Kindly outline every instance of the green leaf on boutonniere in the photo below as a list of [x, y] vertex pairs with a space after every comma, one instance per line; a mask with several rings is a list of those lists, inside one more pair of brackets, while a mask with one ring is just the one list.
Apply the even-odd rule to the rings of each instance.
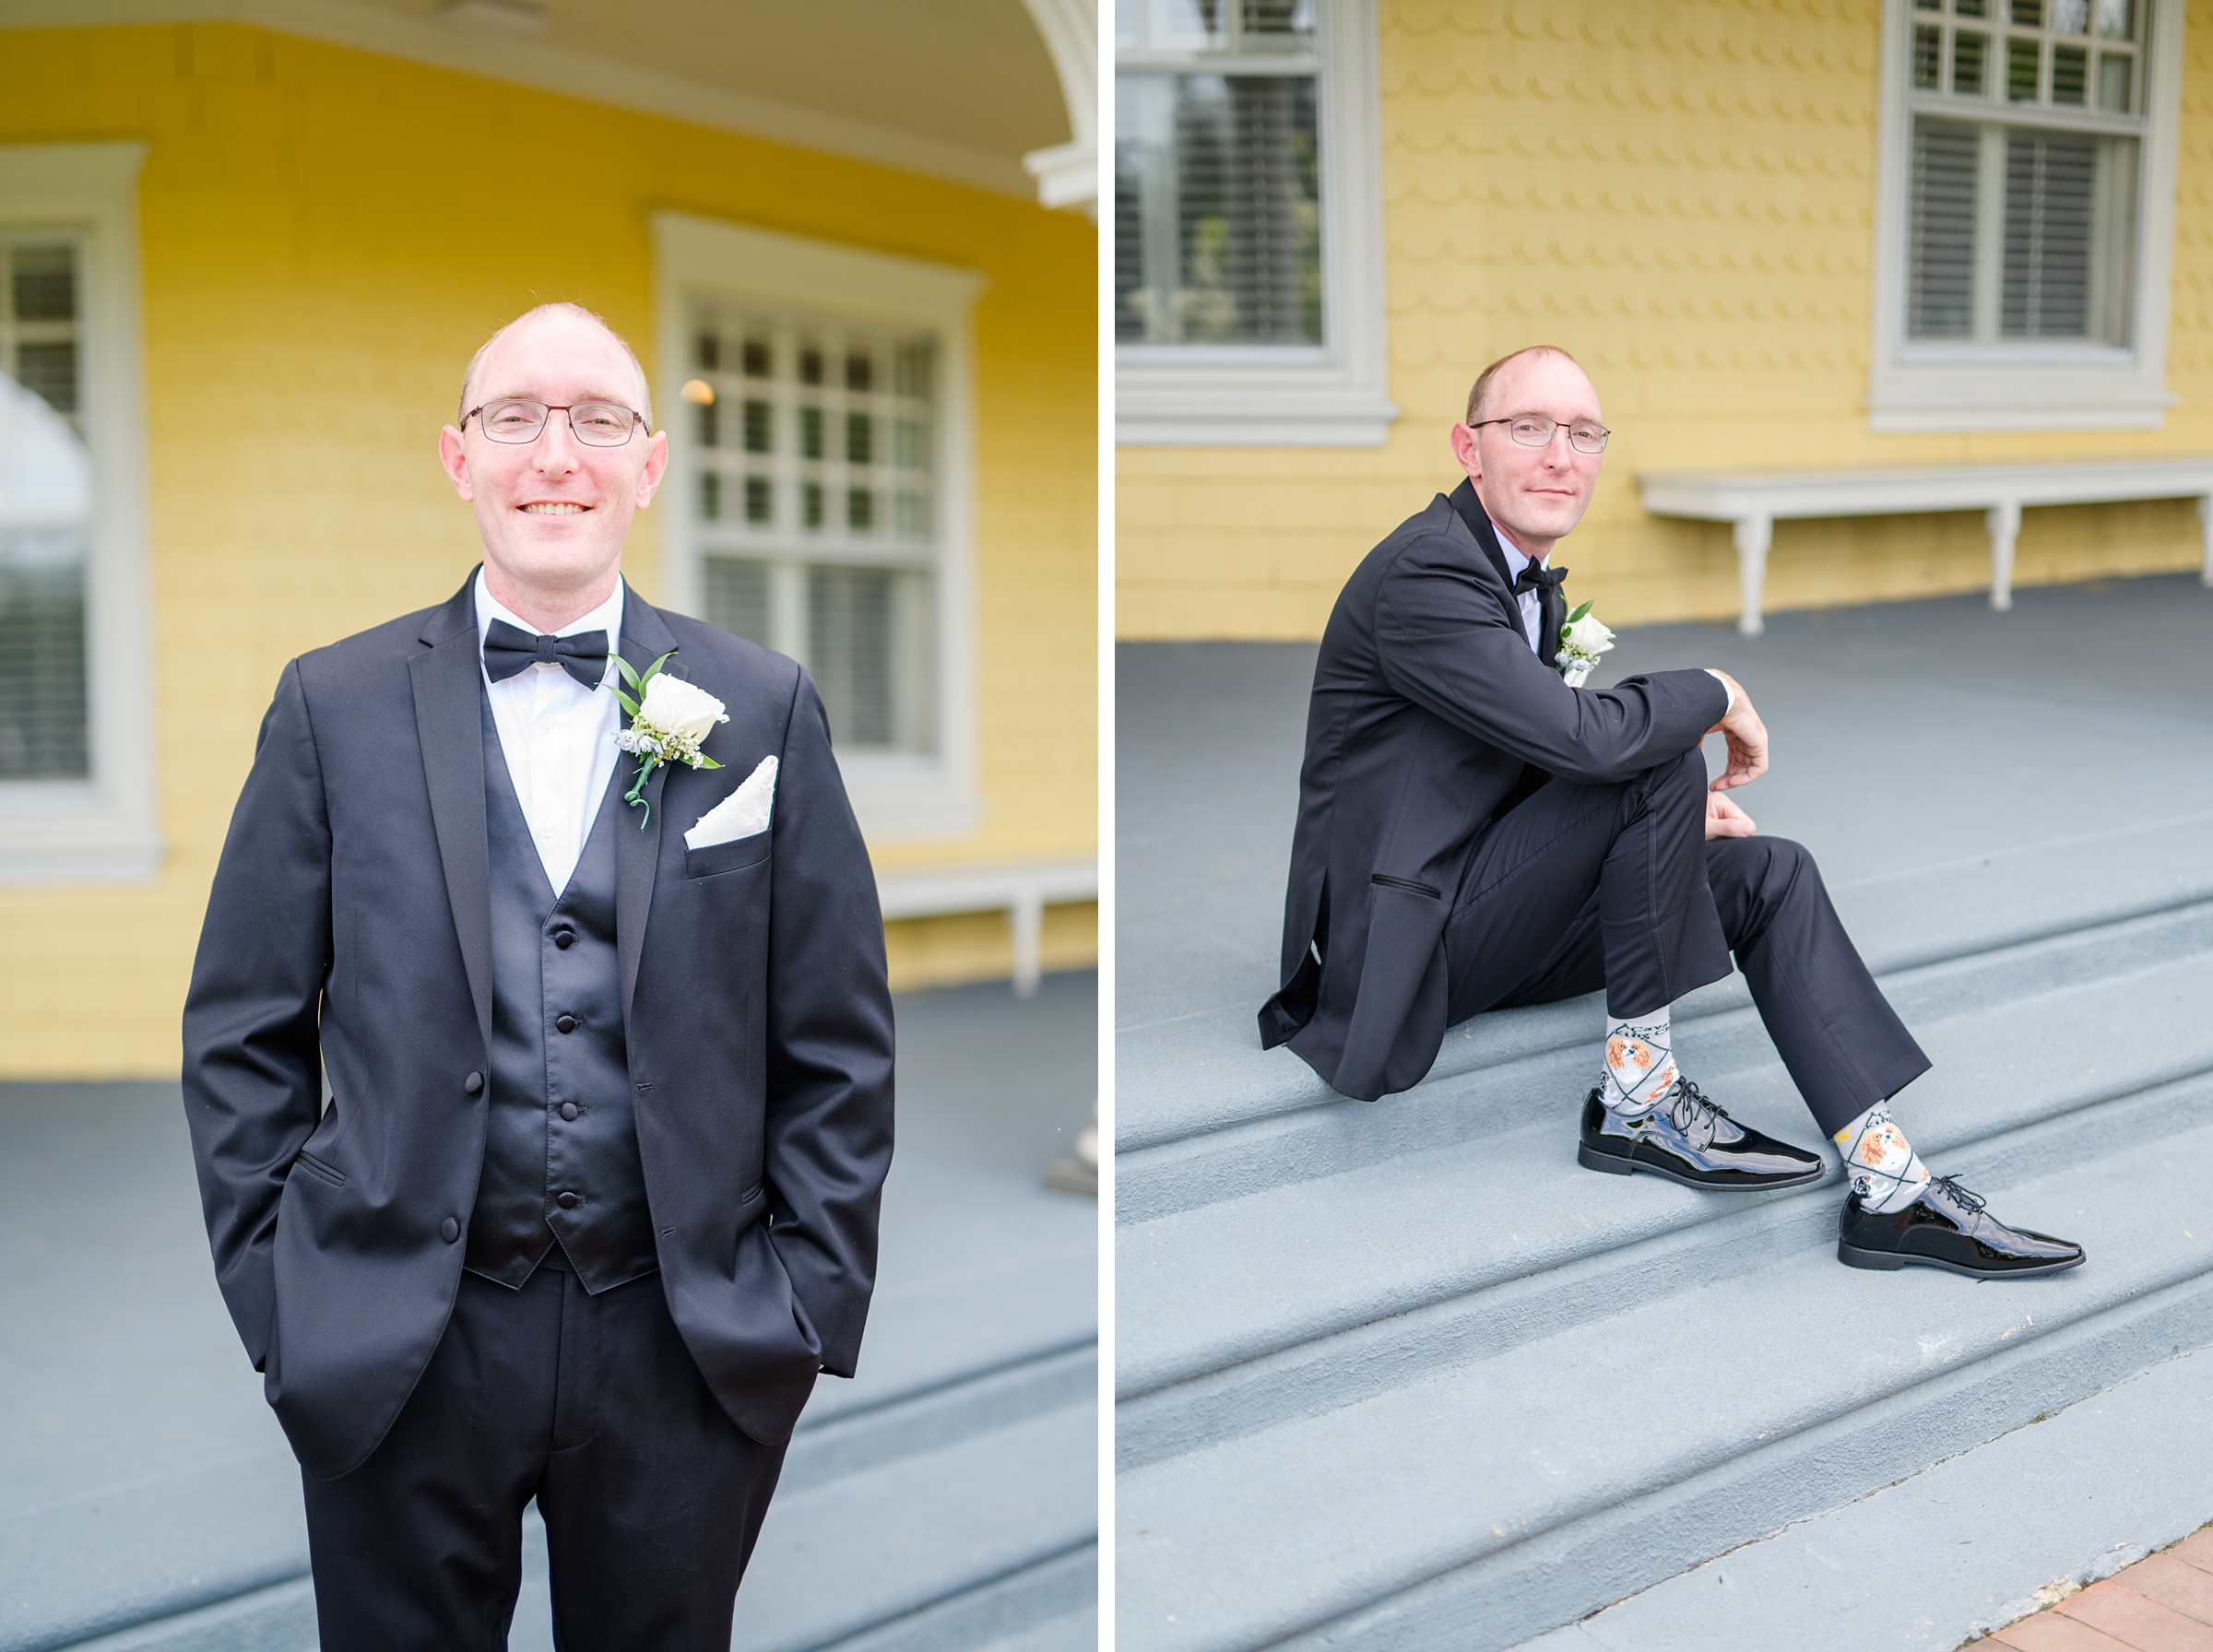
[[1594, 599], [1589, 599], [1579, 605], [1568, 617], [1564, 624], [1571, 626], [1586, 616], [1593, 606]]

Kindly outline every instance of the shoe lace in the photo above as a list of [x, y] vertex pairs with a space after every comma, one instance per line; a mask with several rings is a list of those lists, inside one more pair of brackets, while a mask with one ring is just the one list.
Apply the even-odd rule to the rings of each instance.
[[1728, 1117], [1723, 1109], [1705, 1096], [1688, 1078], [1678, 1076], [1671, 1096], [1665, 1104], [1671, 1120], [1679, 1130], [1702, 1147], [1710, 1141], [1717, 1121]]
[[1971, 1213], [1981, 1213], [1986, 1207], [1986, 1199], [1963, 1186], [1951, 1174], [1933, 1178], [1931, 1186], [1944, 1190], [1947, 1197]]

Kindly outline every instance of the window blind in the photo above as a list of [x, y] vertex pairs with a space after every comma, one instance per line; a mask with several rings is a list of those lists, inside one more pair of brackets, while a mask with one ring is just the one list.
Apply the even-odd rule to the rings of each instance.
[[1977, 180], [1980, 147], [1978, 135], [1972, 127], [1925, 120], [1915, 123], [1912, 148], [1909, 297], [1910, 334], [1917, 337], [1966, 337], [1971, 335], [1974, 306]]
[[0, 782], [86, 779], [90, 773], [87, 670], [85, 571], [89, 550], [90, 484], [89, 458], [81, 432], [77, 247], [64, 241], [0, 242]]
[[2084, 136], [2016, 131], [2007, 134], [2003, 254], [2001, 332], [2009, 337], [2084, 337], [2089, 331], [2096, 140]]

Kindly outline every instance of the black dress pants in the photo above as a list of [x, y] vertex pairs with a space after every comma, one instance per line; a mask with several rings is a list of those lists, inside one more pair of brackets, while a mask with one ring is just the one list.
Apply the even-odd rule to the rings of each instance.
[[1704, 841], [1707, 771], [1696, 748], [1619, 785], [1551, 780], [1489, 827], [1472, 856], [1446, 930], [1450, 1022], [1495, 1008], [1549, 1002], [1605, 989], [1609, 1013], [1627, 1019], [1650, 1014], [1730, 972], [1732, 951], [1772, 1041], [1824, 1135], [1832, 1133], [1928, 1069], [1930, 1063], [1882, 996], [1838, 918], [1810, 853], [1789, 840], [1760, 836]]
[[464, 1272], [447, 1330], [390, 1433], [361, 1468], [337, 1479], [303, 1481], [322, 1652], [503, 1652], [521, 1582], [521, 1516], [535, 1495], [548, 1529], [555, 1644], [565, 1652], [728, 1652], [735, 1593], [778, 1477], [785, 1448], [762, 1446], [738, 1431], [708, 1389], [669, 1316], [657, 1273], [589, 1296], [573, 1274], [542, 1266], [518, 1292]]

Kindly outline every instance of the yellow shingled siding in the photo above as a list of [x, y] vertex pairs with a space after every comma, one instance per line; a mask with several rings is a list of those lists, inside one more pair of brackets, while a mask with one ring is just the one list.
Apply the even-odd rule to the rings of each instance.
[[[1560, 550], [1576, 591], [1615, 619], [1720, 618], [1736, 611], [1736, 564], [1727, 526], [1654, 518], [1640, 511], [1632, 478], [1640, 470], [1900, 466], [2213, 452], [2213, 240], [2206, 210], [2213, 186], [2213, 4], [2188, 7], [2168, 378], [2177, 402], [2159, 431], [1936, 435], [1871, 434], [1864, 412], [1870, 345], [1880, 5], [1865, 0], [1379, 0], [1390, 392], [1402, 414], [1381, 449], [1120, 448], [1118, 455], [1118, 631], [1127, 638], [1314, 638], [1352, 566], [1391, 527], [1460, 479], [1446, 438], [1483, 363], [1530, 342], [1565, 346], [1590, 368], [1615, 435], [1591, 514]], [[1770, 610], [1973, 590], [1989, 582], [1987, 538], [1980, 513], [1778, 524], [1766, 595]], [[2200, 549], [2188, 505], [2028, 511], [2015, 575], [2019, 584], [2195, 567]]]
[[[1081, 218], [933, 180], [241, 26], [178, 25], [0, 32], [0, 144], [137, 139], [148, 145], [140, 190], [160, 823], [172, 855], [152, 889], [0, 890], [0, 1076], [117, 1076], [174, 1072], [179, 1009], [209, 879], [260, 718], [285, 658], [451, 593], [477, 557], [472, 520], [438, 471], [435, 434], [452, 418], [460, 369], [491, 329], [538, 300], [570, 298], [598, 310], [654, 360], [649, 213], [668, 207], [974, 268], [987, 277], [975, 314], [976, 636], [983, 826], [971, 839], [882, 850], [884, 867], [1083, 857], [1095, 852], [1095, 230]], [[894, 926], [902, 984], [1006, 968], [967, 919]], [[657, 589], [654, 520], [642, 517], [625, 569], [649, 596]], [[1062, 914], [1049, 937], [1055, 962], [1090, 962], [1078, 921]], [[494, 148], [493, 132], [532, 135], [519, 159]], [[662, 419], [674, 408], [673, 386], [655, 386]]]

